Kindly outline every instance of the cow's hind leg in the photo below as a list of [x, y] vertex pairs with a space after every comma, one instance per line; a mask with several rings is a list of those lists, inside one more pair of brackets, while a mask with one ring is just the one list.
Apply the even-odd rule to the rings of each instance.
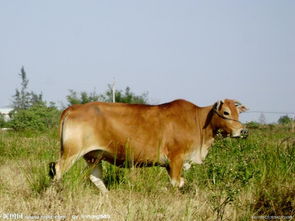
[[103, 194], [108, 192], [108, 191], [103, 181], [103, 171], [102, 164], [99, 154], [92, 154], [96, 152], [90, 152], [84, 156], [84, 158], [88, 164], [91, 169], [92, 167], [92, 171], [89, 177], [90, 179], [94, 184]]

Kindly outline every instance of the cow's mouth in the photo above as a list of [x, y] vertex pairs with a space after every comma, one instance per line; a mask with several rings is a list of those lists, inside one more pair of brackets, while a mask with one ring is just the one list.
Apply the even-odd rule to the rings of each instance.
[[249, 133], [247, 129], [243, 129], [240, 131], [238, 132], [240, 133], [234, 133], [226, 132], [225, 130], [219, 129], [217, 133], [218, 136], [222, 136], [224, 138], [228, 137], [233, 138], [246, 139], [248, 137]]
[[246, 139], [248, 137], [249, 133], [247, 129], [242, 129], [238, 135], [234, 135], [230, 136], [233, 138], [237, 138]]

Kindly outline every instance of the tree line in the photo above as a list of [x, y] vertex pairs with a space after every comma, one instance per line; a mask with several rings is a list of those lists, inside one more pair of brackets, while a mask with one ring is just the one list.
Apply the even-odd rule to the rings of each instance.
[[[57, 127], [59, 118], [61, 111], [54, 102], [49, 102], [45, 101], [42, 93], [36, 93], [30, 90], [29, 89], [29, 80], [24, 67], [22, 67], [19, 74], [20, 80], [21, 80], [20, 87], [15, 90], [15, 94], [12, 97], [12, 105], [13, 110], [9, 113], [10, 119], [7, 123], [4, 119], [4, 116], [0, 114], [0, 128], [7, 127], [20, 131], [21, 130], [34, 130], [43, 131], [52, 128]], [[86, 91], [78, 92], [74, 90], [69, 90], [69, 93], [66, 97], [67, 103], [62, 109], [75, 104], [83, 104], [96, 101], [108, 102], [112, 102], [113, 98], [113, 93], [111, 85], [108, 85], [107, 90], [103, 93], [99, 94], [95, 91], [89, 92]], [[144, 93], [140, 95], [136, 95], [128, 86], [123, 90], [116, 90], [115, 95], [115, 101], [121, 103], [144, 104], [148, 104], [148, 94]]]
[[[0, 116], [0, 128], [8, 127], [17, 130], [34, 130], [43, 131], [52, 128], [57, 127], [61, 111], [55, 103], [45, 101], [42, 93], [35, 93], [28, 88], [29, 82], [25, 69], [22, 67], [19, 74], [20, 80], [21, 80], [20, 87], [15, 90], [15, 94], [12, 97], [12, 103], [11, 105], [13, 109], [10, 113], [10, 119], [7, 123], [1, 113]], [[105, 92], [100, 94], [95, 91], [89, 92], [86, 91], [78, 92], [74, 90], [69, 90], [69, 93], [66, 97], [67, 104], [62, 108], [76, 104], [83, 104], [96, 101], [109, 102], [113, 102], [113, 91], [111, 85], [109, 84]], [[128, 86], [123, 90], [115, 90], [115, 101], [120, 103], [143, 104], [148, 104], [148, 93], [143, 93], [137, 96]], [[286, 115], [279, 118], [278, 123], [284, 125], [294, 122], [294, 120]], [[249, 127], [258, 128], [260, 124], [256, 122], [250, 122]]]

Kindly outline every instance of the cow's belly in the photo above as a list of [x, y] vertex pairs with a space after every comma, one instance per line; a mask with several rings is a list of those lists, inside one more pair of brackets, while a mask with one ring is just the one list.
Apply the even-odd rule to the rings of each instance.
[[103, 160], [108, 162], [117, 166], [131, 167], [136, 166], [134, 167], [148, 166], [159, 165], [166, 166], [168, 162], [167, 154], [163, 152], [163, 148], [159, 147], [141, 146], [131, 145], [131, 143], [123, 145], [118, 142], [109, 142], [109, 145], [95, 145], [98, 147], [87, 153], [85, 158], [90, 158], [92, 162], [99, 161]]

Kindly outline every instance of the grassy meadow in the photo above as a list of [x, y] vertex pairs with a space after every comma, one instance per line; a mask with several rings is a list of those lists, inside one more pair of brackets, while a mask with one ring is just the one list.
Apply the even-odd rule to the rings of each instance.
[[83, 159], [79, 160], [63, 178], [62, 183], [52, 186], [48, 175], [48, 163], [57, 160], [59, 155], [59, 141], [56, 129], [45, 133], [4, 131], [0, 133], [0, 220], [4, 219], [2, 214], [21, 214], [23, 219], [48, 220], [97, 220], [102, 217], [106, 220], [244, 220], [259, 219], [259, 216], [277, 216], [283, 220], [285, 216], [295, 216], [295, 135], [290, 129], [279, 126], [254, 129], [250, 130], [250, 136], [244, 140], [226, 138], [216, 140], [203, 165], [195, 165], [189, 170], [184, 172], [186, 184], [181, 190], [173, 188], [170, 184], [166, 170], [160, 167], [125, 169], [119, 169], [106, 163], [103, 164], [104, 170], [104, 179], [110, 191], [107, 195], [101, 195], [88, 178], [89, 172]]

